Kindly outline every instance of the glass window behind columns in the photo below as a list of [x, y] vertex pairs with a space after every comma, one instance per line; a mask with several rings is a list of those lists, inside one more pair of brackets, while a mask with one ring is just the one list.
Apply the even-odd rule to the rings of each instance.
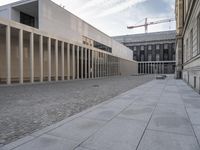
[[94, 41], [94, 47], [105, 51], [108, 52], [112, 53], [112, 48], [105, 45], [96, 41]]

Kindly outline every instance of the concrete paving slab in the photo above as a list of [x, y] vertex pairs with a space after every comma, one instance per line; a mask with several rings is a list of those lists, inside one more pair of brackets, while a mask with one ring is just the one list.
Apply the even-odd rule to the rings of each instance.
[[194, 99], [192, 98], [196, 99], [195, 98], [200, 100], [199, 94], [197, 92], [191, 91], [181, 91], [183, 92], [179, 91], [183, 99], [192, 99], [190, 98]]
[[187, 114], [184, 106], [183, 105], [173, 104], [167, 103], [169, 104], [165, 103], [167, 104], [162, 103], [158, 103], [157, 108], [156, 106], [155, 114], [167, 114], [178, 115], [187, 116]]
[[132, 101], [132, 99], [127, 101], [127, 100], [122, 99], [119, 99], [115, 100], [101, 107], [108, 108], [117, 108], [121, 110], [125, 109], [127, 107], [134, 102], [134, 98]]
[[148, 122], [151, 116], [154, 109], [154, 107], [145, 105], [131, 105], [131, 106], [124, 110], [119, 116], [122, 117], [129, 119], [133, 119], [140, 120]]
[[192, 124], [199, 125], [200, 125], [200, 109], [196, 109], [188, 108], [187, 111], [190, 119], [192, 123]]
[[120, 113], [122, 110], [123, 109], [119, 109], [114, 107], [115, 108], [111, 107], [100, 107], [102, 108], [97, 108], [97, 109], [88, 113], [87, 113], [84, 115], [82, 116], [84, 117], [97, 120], [109, 121], [110, 120]]
[[190, 98], [192, 99], [183, 99], [184, 105], [185, 103], [186, 108], [189, 108], [200, 109], [200, 99], [196, 99], [192, 98], [194, 99]]
[[194, 136], [188, 136], [176, 134], [166, 133], [162, 132], [152, 131], [147, 130], [139, 146], [138, 150], [199, 150], [199, 147], [197, 142]]
[[162, 131], [169, 132], [177, 133], [178, 134], [193, 135], [193, 130], [189, 119], [183, 106], [181, 106], [170, 104], [159, 104], [157, 107], [147, 128], [150, 129]]
[[194, 131], [198, 141], [200, 144], [200, 125], [193, 125]]
[[156, 106], [159, 100], [157, 97], [143, 96], [136, 98], [133, 103], [133, 104], [140, 105], [155, 106]]
[[181, 97], [174, 97], [166, 96], [162, 96], [161, 100], [160, 98], [160, 103], [162, 103], [166, 104], [164, 103], [169, 104], [167, 103], [171, 104], [169, 103], [173, 104], [177, 104], [184, 105], [184, 104]]
[[77, 146], [78, 146], [79, 143], [76, 142], [68, 139], [65, 139], [61, 138], [48, 135], [42, 135], [41, 137], [37, 138], [37, 139], [27, 143], [15, 149], [16, 150], [72, 150]]
[[158, 130], [161, 131], [177, 133], [178, 134], [193, 135], [193, 132], [192, 127], [188, 118], [186, 117], [180, 116], [178, 115], [167, 114], [163, 115], [153, 115], [153, 116], [149, 124], [148, 129]]
[[49, 135], [53, 135], [53, 136], [65, 138], [70, 139], [76, 141], [82, 141], [86, 139], [90, 136], [95, 132], [101, 128], [105, 123], [106, 122], [95, 120], [84, 118], [78, 118], [74, 120], [65, 124], [58, 128], [52, 131], [47, 133]]
[[136, 148], [139, 141], [142, 135], [146, 125], [147, 124], [141, 121], [125, 119], [124, 118], [116, 117], [118, 118], [114, 119], [105, 126], [81, 145], [82, 146], [90, 149], [99, 150], [133, 150]]

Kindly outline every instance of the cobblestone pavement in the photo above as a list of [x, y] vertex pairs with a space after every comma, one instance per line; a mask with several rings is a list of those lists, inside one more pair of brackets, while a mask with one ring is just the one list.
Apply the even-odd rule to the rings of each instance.
[[72, 81], [56, 83], [39, 84], [31, 85], [18, 85], [6, 87], [7, 86], [1, 86], [0, 89], [0, 146], [11, 142], [23, 137], [52, 124], [60, 121], [66, 118], [84, 110], [90, 107], [98, 104], [124, 92], [147, 82], [153, 79], [153, 76], [131, 76], [129, 77], [119, 77], [107, 78], [91, 80], [86, 80]]

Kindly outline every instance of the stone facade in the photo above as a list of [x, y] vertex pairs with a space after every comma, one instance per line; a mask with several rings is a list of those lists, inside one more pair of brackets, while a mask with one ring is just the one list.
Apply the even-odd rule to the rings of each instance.
[[175, 31], [166, 31], [164, 32], [160, 32], [143, 34], [139, 34], [122, 36], [114, 37], [114, 39], [120, 42], [129, 48], [132, 49], [133, 53], [133, 59], [139, 62], [139, 66], [138, 69], [139, 73], [161, 73], [170, 74], [175, 72], [175, 56], [176, 58], [175, 49], [175, 39], [176, 35]]
[[182, 78], [197, 91], [200, 92], [200, 1], [192, 0], [176, 0], [176, 10], [177, 32], [177, 36], [176, 40], [177, 42], [176, 51], [178, 55], [177, 56], [176, 74], [177, 78]]

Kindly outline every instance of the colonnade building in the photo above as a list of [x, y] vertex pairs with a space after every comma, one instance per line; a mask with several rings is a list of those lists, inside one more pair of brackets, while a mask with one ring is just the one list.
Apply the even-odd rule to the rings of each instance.
[[175, 43], [176, 33], [174, 30], [172, 31], [156, 32], [152, 33], [138, 34], [128, 35], [113, 37], [114, 39], [123, 44], [129, 48], [132, 49], [133, 53], [133, 59], [137, 61], [138, 61], [138, 72], [141, 74], [174, 74], [175, 72], [175, 59], [176, 55], [175, 50]]
[[0, 7], [0, 83], [4, 84], [18, 83], [22, 84], [26, 82], [35, 83], [33, 82], [38, 82], [81, 79], [90, 78], [96, 78], [110, 76], [137, 74], [138, 63], [132, 59], [133, 52], [128, 48], [112, 39], [108, 36], [56, 4], [49, 0], [24, 0], [13, 3]]
[[200, 1], [198, 0], [176, 0], [176, 19], [177, 23], [176, 44], [177, 42], [176, 48], [177, 56], [176, 73], [176, 77], [178, 78], [182, 78], [197, 91], [200, 92]]

